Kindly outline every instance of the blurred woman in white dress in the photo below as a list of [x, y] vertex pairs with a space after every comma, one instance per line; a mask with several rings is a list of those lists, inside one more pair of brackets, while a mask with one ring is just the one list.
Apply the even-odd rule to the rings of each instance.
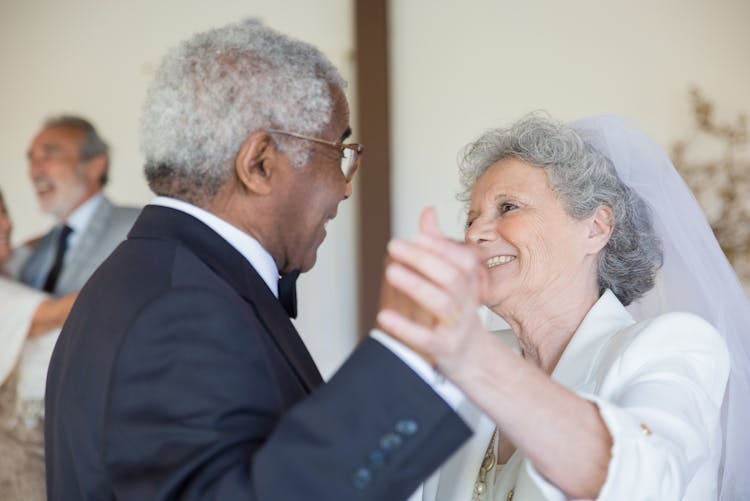
[[4, 501], [34, 501], [46, 499], [44, 467], [43, 423], [44, 390], [48, 363], [60, 328], [71, 308], [76, 295], [54, 298], [10, 278], [11, 271], [6, 268], [23, 259], [11, 246], [12, 224], [0, 192], [0, 267], [4, 268], [0, 276], [0, 498]]

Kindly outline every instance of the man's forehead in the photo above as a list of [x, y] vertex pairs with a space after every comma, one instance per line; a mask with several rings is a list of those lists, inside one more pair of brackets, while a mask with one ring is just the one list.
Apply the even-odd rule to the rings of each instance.
[[36, 137], [34, 143], [44, 148], [51, 147], [59, 147], [63, 144], [74, 144], [78, 147], [85, 136], [84, 132], [76, 128], [67, 126], [52, 126], [41, 130]]
[[27, 152], [27, 157], [31, 157], [34, 151], [48, 153], [54, 153], [73, 149], [80, 154], [80, 149], [85, 135], [83, 131], [73, 127], [61, 126], [53, 126], [42, 129], [34, 139]]

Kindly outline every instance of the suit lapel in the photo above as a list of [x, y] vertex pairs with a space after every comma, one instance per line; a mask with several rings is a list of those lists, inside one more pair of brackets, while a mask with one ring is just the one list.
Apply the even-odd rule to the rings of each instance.
[[91, 257], [97, 255], [97, 247], [100, 243], [102, 237], [108, 229], [108, 223], [114, 208], [113, 204], [103, 197], [93, 214], [88, 224], [84, 229], [76, 245], [71, 249], [58, 283], [57, 290], [68, 290], [66, 284], [70, 281], [79, 278], [81, 274], [90, 264]]
[[20, 281], [37, 289], [41, 289], [47, 274], [52, 264], [55, 244], [60, 231], [60, 227], [56, 227], [44, 235], [32, 252], [32, 253], [22, 267], [19, 276]]
[[615, 335], [625, 327], [634, 324], [635, 320], [609, 289], [607, 289], [586, 315], [572, 338], [563, 352], [551, 376], [556, 381], [573, 390], [580, 390], [593, 378], [596, 365], [595, 361], [599, 359], [605, 347], [609, 345], [608, 339], [612, 339]]
[[268, 296], [259, 297], [255, 302], [246, 297], [255, 307], [256, 312], [270, 334], [272, 339], [289, 361], [306, 388], [311, 391], [319, 386], [323, 380], [310, 354], [281, 304], [269, 291]]
[[304, 387], [310, 392], [322, 383], [322, 378], [313, 360], [282, 306], [256, 271], [240, 253], [207, 225], [190, 215], [174, 209], [160, 206], [148, 205], [143, 210], [127, 238], [143, 237], [178, 240], [205, 263], [251, 305], [274, 343], [287, 361]]

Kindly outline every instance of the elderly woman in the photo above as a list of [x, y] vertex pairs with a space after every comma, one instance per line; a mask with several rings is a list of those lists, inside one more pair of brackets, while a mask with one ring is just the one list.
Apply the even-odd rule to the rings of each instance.
[[[692, 213], [695, 204], [663, 152], [639, 132], [617, 119], [595, 119], [569, 127], [532, 115], [506, 129], [491, 130], [468, 148], [462, 171], [469, 204], [465, 238], [468, 246], [449, 241], [441, 235], [432, 211], [424, 213], [417, 242], [393, 241], [388, 248], [394, 262], [386, 268], [387, 283], [418, 303], [435, 321], [393, 302], [377, 316], [381, 327], [432, 361], [491, 419], [491, 426], [475, 421], [476, 437], [427, 484], [418, 499], [457, 500], [607, 499], [716, 500], [722, 450], [721, 413], [730, 364], [724, 338], [732, 344], [750, 309], [700, 212]], [[518, 345], [514, 351], [484, 329], [476, 312], [482, 302], [508, 323]], [[725, 497], [741, 492], [738, 481], [743, 460], [728, 462], [724, 474]], [[722, 289], [697, 281], [691, 275], [707, 276], [691, 266], [716, 267], [726, 286]], [[738, 316], [732, 321], [703, 308], [713, 294], [715, 305], [729, 299]], [[699, 316], [677, 310], [695, 311], [718, 323], [723, 335]], [[696, 234], [705, 234], [707, 246], [695, 245]], [[659, 281], [658, 291], [635, 305]], [[693, 251], [698, 262], [683, 259]], [[644, 313], [668, 313], [645, 319]], [[655, 208], [653, 218], [645, 199]]]

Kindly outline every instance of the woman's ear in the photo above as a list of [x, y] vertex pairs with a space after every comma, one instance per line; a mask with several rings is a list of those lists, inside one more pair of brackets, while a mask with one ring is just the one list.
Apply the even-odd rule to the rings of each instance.
[[593, 215], [589, 218], [587, 246], [587, 250], [591, 253], [598, 253], [606, 245], [610, 238], [614, 229], [614, 222], [612, 208], [605, 206], [599, 206], [595, 211]]
[[278, 153], [271, 138], [270, 134], [264, 131], [256, 131], [249, 136], [242, 145], [235, 160], [235, 173], [239, 182], [247, 191], [260, 195], [269, 195], [272, 187], [271, 182], [277, 168]]

